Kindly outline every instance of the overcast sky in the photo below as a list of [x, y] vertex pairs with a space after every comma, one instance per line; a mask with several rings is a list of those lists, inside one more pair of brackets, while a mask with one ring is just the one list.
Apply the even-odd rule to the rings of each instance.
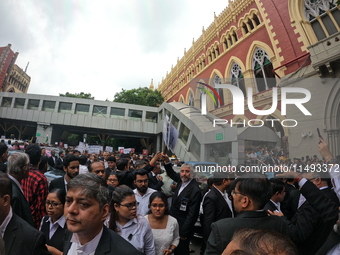
[[227, 5], [228, 0], [78, 0], [0, 0], [0, 47], [12, 44], [11, 50], [20, 52], [16, 63], [23, 69], [29, 64], [27, 73], [32, 77], [28, 93], [52, 95], [57, 95], [68, 92], [75, 93], [83, 92], [90, 93], [98, 100], [113, 99], [115, 93], [120, 92], [122, 88], [127, 89], [149, 86], [153, 77], [155, 88], [161, 80], [177, 61], [177, 57], [182, 58], [184, 53], [184, 48], [190, 49], [193, 38], [197, 39], [202, 34], [202, 25], [206, 28], [214, 21], [214, 11], [218, 16]]

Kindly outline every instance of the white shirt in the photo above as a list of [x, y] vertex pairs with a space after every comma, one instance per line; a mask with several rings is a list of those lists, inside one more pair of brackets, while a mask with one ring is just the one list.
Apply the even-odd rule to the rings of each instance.
[[333, 248], [328, 251], [326, 255], [339, 255], [340, 253], [340, 243], [338, 244], [336, 244]]
[[335, 193], [336, 193], [340, 201], [340, 174], [339, 167], [338, 165], [334, 165], [329, 171], [329, 173], [332, 179], [331, 179]]
[[224, 198], [226, 201], [232, 214], [232, 218], [234, 218], [234, 214], [233, 209], [232, 202], [229, 198], [227, 193], [226, 192], [225, 190], [224, 193], [219, 190], [219, 189], [214, 186], [214, 188], [216, 188]]
[[204, 195], [201, 202], [200, 207], [200, 214], [204, 214], [203, 206], [204, 200], [206, 196], [211, 190], [210, 188]]
[[134, 246], [138, 250], [145, 253], [147, 255], [155, 255], [154, 239], [151, 228], [147, 220], [138, 214], [137, 218], [130, 219], [123, 227], [116, 220], [117, 228], [120, 230], [117, 233]]
[[[169, 215], [168, 216], [168, 220], [165, 229], [152, 229], [152, 231], [154, 238], [156, 255], [162, 255], [164, 254], [163, 250], [168, 248], [172, 245], [178, 246], [180, 238], [179, 233], [179, 226], [177, 220], [173, 217]], [[144, 217], [148, 220], [148, 214]]]
[[88, 171], [88, 167], [85, 165], [79, 165], [79, 174], [82, 174], [90, 172]]
[[137, 189], [135, 189], [132, 191], [136, 194], [135, 195], [137, 202], [139, 202], [139, 206], [137, 208], [137, 214], [144, 216], [148, 213], [149, 209], [149, 199], [152, 193], [156, 192], [158, 190], [150, 189], [152, 188], [147, 188], [147, 190], [145, 194], [144, 195], [140, 195]]
[[280, 206], [280, 202], [277, 203], [275, 202], [271, 199], [269, 200], [274, 204], [277, 209], [275, 209], [279, 212], [281, 212]]
[[0, 232], [2, 236], [3, 237], [8, 224], [12, 218], [13, 214], [12, 209], [12, 207], [10, 207], [10, 210], [8, 214], [0, 226]]
[[182, 184], [179, 190], [178, 195], [179, 197], [180, 194], [184, 189], [192, 180], [191, 178], [189, 181], [184, 183], [183, 181]]
[[71, 240], [72, 243], [70, 248], [68, 252], [66, 253], [69, 255], [94, 255], [95, 252], [98, 245], [103, 232], [103, 227], [100, 232], [89, 242], [83, 245], [80, 244], [78, 237], [76, 233], [73, 233]]
[[162, 192], [168, 197], [172, 196], [173, 194], [173, 192], [170, 186], [172, 185], [173, 181], [169, 176], [168, 177], [165, 171], [162, 175], [161, 173], [161, 175], [163, 179], [163, 183], [164, 183], [161, 188]]
[[[50, 222], [49, 229], [50, 227], [49, 234], [49, 238], [50, 240], [60, 225], [61, 228], [64, 228], [65, 226], [65, 221], [66, 223], [65, 218], [63, 214], [56, 222], [52, 223], [52, 220], [50, 216], [45, 222]], [[39, 229], [41, 232], [42, 223], [40, 225], [40, 229]]]

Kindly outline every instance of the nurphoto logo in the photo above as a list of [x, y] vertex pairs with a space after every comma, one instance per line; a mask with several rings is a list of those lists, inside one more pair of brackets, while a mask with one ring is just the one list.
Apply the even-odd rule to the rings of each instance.
[[[277, 109], [278, 103], [278, 87], [272, 87], [272, 105], [270, 109], [262, 110], [255, 109], [252, 96], [248, 96], [246, 101], [244, 95], [241, 89], [234, 85], [228, 84], [215, 84], [215, 88], [214, 88], [207, 84], [200, 82], [196, 82], [205, 87], [197, 87], [203, 91], [201, 99], [201, 111], [202, 115], [207, 115], [207, 95], [209, 95], [216, 104], [215, 94], [221, 105], [222, 105], [220, 96], [216, 90], [220, 88], [229, 90], [232, 96], [233, 115], [245, 115], [245, 101], [247, 104], [249, 111], [255, 115], [270, 115]], [[280, 88], [281, 92], [281, 111], [282, 115], [287, 115], [287, 105], [294, 105], [305, 115], [313, 115], [305, 108], [304, 104], [310, 101], [311, 97], [310, 91], [304, 88], [291, 87]], [[286, 119], [281, 121], [278, 119], [268, 119], [264, 120], [260, 119], [252, 119], [247, 121], [248, 126], [255, 127], [259, 127], [263, 126], [265, 121], [270, 122], [273, 128], [275, 121], [279, 121], [283, 127], [295, 127], [299, 123], [294, 119]], [[219, 124], [230, 124], [231, 126], [243, 124], [246, 127], [246, 119], [241, 122], [235, 122], [224, 119], [214, 119], [213, 122], [214, 127]], [[288, 98], [288, 93], [301, 94], [305, 96], [302, 98]], [[252, 88], [248, 88], [248, 95], [254, 95]], [[254, 124], [255, 122], [261, 124]]]

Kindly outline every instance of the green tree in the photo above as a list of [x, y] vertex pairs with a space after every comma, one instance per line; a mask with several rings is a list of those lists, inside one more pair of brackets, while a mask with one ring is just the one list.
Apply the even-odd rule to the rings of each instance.
[[114, 102], [126, 103], [131, 104], [135, 104], [140, 105], [157, 107], [158, 106], [164, 102], [164, 98], [158, 90], [152, 90], [146, 87], [142, 87], [144, 88], [140, 88], [128, 90], [122, 89], [122, 91], [115, 94], [114, 97]]
[[79, 134], [76, 134], [72, 133], [67, 137], [67, 141], [68, 145], [75, 146], [79, 144], [80, 138]]
[[66, 92], [66, 94], [63, 94], [59, 93], [59, 96], [67, 97], [80, 98], [89, 99], [93, 99], [95, 98], [91, 96], [91, 93], [86, 93], [82, 92], [78, 93], [72, 93]]

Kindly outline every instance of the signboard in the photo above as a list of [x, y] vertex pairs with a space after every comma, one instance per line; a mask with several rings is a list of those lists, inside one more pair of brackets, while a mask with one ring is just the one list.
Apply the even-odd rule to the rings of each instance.
[[88, 148], [88, 153], [90, 154], [94, 153], [95, 154], [99, 154], [101, 150], [102, 152], [103, 148], [103, 147], [99, 145], [89, 145]]
[[76, 148], [76, 150], [81, 151], [79, 152], [84, 152], [86, 149], [86, 144], [82, 142], [79, 142], [79, 144]]
[[172, 123], [170, 123], [169, 136], [169, 144], [167, 146], [173, 153], [175, 148], [177, 142], [179, 133], [178, 132], [176, 128], [174, 127]]
[[131, 148], [125, 148], [124, 150], [124, 154], [129, 154], [131, 150]]
[[223, 133], [217, 133], [216, 136], [216, 140], [223, 140]]
[[149, 155], [148, 154], [148, 150], [147, 149], [143, 149], [142, 155], [143, 154], [145, 156]]
[[166, 115], [164, 119], [163, 134], [163, 138], [166, 146], [173, 152], [175, 152], [174, 151], [178, 137], [179, 134], [177, 129], [174, 127], [172, 123], [170, 123], [169, 117]]
[[113, 147], [108, 146], [107, 145], [105, 150], [108, 152], [113, 152]]

